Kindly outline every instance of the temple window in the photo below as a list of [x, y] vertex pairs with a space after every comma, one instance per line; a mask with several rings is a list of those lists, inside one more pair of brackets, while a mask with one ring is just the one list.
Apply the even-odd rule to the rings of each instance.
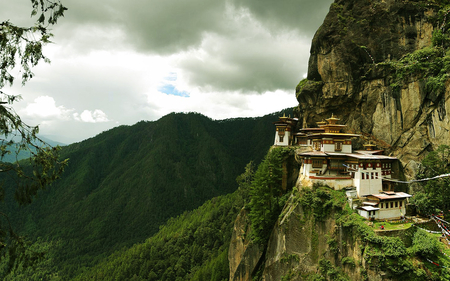
[[320, 142], [314, 142], [314, 144], [313, 142], [314, 150], [320, 150]]
[[279, 141], [282, 142], [284, 141], [284, 136], [279, 136]]
[[335, 150], [337, 151], [341, 151], [342, 149], [342, 142], [336, 142], [335, 145]]
[[322, 162], [324, 161], [320, 160], [312, 160], [312, 164], [313, 168], [322, 168]]

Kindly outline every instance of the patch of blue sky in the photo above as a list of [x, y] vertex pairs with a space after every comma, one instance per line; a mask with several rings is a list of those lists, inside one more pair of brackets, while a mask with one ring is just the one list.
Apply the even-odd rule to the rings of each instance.
[[166, 84], [164, 85], [158, 89], [159, 91], [168, 95], [171, 95], [183, 97], [188, 97], [190, 96], [189, 93], [183, 91], [181, 92], [176, 89], [174, 85], [168, 84]]

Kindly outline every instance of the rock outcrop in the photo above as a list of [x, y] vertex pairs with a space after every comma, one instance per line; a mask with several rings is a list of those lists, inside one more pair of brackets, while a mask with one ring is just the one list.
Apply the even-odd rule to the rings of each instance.
[[241, 281], [252, 280], [252, 275], [260, 262], [263, 255], [262, 249], [251, 241], [250, 236], [251, 229], [248, 220], [248, 212], [243, 208], [236, 219], [230, 244], [228, 256], [230, 271], [230, 281]]
[[296, 93], [299, 104], [296, 112], [299, 118], [311, 126], [315, 126], [315, 122], [328, 117], [333, 113], [354, 132], [360, 133], [400, 159], [408, 175], [413, 176], [417, 170], [417, 162], [429, 151], [442, 144], [450, 144], [450, 128], [448, 111], [450, 107], [450, 84], [445, 78], [443, 94], [427, 88], [428, 78], [422, 70], [399, 77], [399, 69], [392, 66], [407, 55], [432, 45], [433, 32], [446, 24], [446, 18], [440, 11], [442, 5], [431, 1], [385, 0], [335, 0], [323, 24], [316, 33], [312, 43], [307, 79], [303, 81], [297, 86]]

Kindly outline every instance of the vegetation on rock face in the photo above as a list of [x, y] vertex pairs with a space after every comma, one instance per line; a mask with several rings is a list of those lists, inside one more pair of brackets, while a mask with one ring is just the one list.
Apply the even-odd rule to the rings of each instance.
[[287, 199], [287, 192], [282, 190], [282, 179], [283, 171], [282, 164], [293, 150], [290, 148], [275, 147], [270, 150], [256, 171], [251, 185], [250, 194], [250, 201], [248, 205], [252, 231], [252, 241], [258, 244], [266, 245], [275, 223]]
[[[382, 272], [394, 280], [431, 280], [439, 273], [441, 269], [428, 261], [432, 259], [442, 266], [450, 265], [450, 261], [441, 251], [449, 252], [438, 241], [437, 237], [415, 228], [400, 231], [402, 239], [397, 236], [386, 236], [377, 234], [364, 218], [360, 216], [346, 204], [346, 197], [344, 191], [336, 191], [329, 188], [317, 186], [311, 189], [305, 188], [300, 191], [293, 189], [293, 194], [301, 205], [308, 219], [314, 220], [313, 225], [325, 219], [333, 218], [337, 226], [336, 230], [327, 237], [328, 248], [324, 253], [312, 253], [318, 249], [312, 246], [310, 255], [318, 255], [319, 260], [317, 264], [318, 272], [309, 274], [306, 280], [350, 280], [343, 268], [350, 267], [352, 272], [356, 270], [360, 272], [362, 280], [367, 277], [367, 270]], [[361, 264], [362, 260], [355, 260], [353, 255], [349, 257], [347, 247], [353, 247], [356, 240], [360, 245], [361, 257], [366, 265]], [[438, 280], [450, 280], [450, 274], [442, 273]], [[305, 276], [305, 272], [297, 272], [293, 270], [289, 275], [294, 276], [300, 275]], [[347, 238], [351, 240], [353, 245], [346, 245]], [[344, 235], [338, 234], [341, 227]]]
[[440, 251], [440, 246], [438, 240], [434, 237], [428, 234], [426, 231], [419, 229], [414, 234], [411, 248], [408, 249], [412, 254], [419, 255], [424, 258], [434, 258]]
[[[413, 200], [413, 202], [421, 213], [425, 215], [436, 214], [442, 211], [447, 215], [450, 214], [450, 176], [422, 182], [421, 182], [415, 193]], [[444, 145], [440, 145], [438, 149], [427, 154], [427, 155], [422, 161], [421, 170], [417, 176], [419, 179], [430, 178], [440, 175], [450, 173], [450, 146]]]

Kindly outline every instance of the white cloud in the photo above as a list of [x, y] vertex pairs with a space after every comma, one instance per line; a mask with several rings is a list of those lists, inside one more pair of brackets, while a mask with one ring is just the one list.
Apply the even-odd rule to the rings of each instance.
[[[186, 1], [166, 0], [135, 0], [131, 6], [126, 0], [98, 0], [94, 6], [89, 0], [67, 1], [69, 10], [53, 29], [55, 44], [45, 45], [44, 54], [52, 60], [52, 65], [42, 63], [32, 70], [37, 75], [22, 88], [18, 82], [11, 89], [3, 88], [5, 92], [23, 96], [23, 101], [13, 105], [17, 112], [31, 125], [40, 124], [41, 133], [61, 138], [66, 142], [79, 141], [120, 124], [130, 125], [142, 120], [155, 120], [171, 112], [198, 112], [215, 119], [258, 116], [296, 105], [295, 87], [307, 71], [307, 67], [311, 37], [323, 19], [332, 0], [288, 0], [281, 2], [266, 0], [193, 0]], [[30, 0], [17, 0], [5, 5], [0, 11], [0, 17], [25, 25], [29, 22]]]
[[237, 117], [254, 117], [266, 115], [283, 109], [296, 106], [297, 102], [292, 91], [277, 90], [272, 92], [256, 93], [243, 95], [239, 92], [216, 92], [204, 93], [200, 91], [195, 91], [191, 92], [189, 97], [185, 97], [165, 94], [157, 91], [147, 93], [147, 114], [154, 116], [162, 116], [174, 112], [199, 112], [213, 119], [223, 119]]
[[93, 110], [95, 111], [85, 110], [80, 114], [76, 113], [73, 114], [75, 120], [88, 123], [99, 123], [108, 122], [110, 121], [107, 116], [102, 110], [97, 109]]
[[27, 116], [32, 117], [44, 119], [58, 119], [65, 120], [69, 118], [70, 114], [73, 110], [66, 109], [64, 106], [56, 106], [56, 103], [53, 97], [47, 96], [40, 96], [34, 100], [34, 102], [28, 104], [20, 113]]

